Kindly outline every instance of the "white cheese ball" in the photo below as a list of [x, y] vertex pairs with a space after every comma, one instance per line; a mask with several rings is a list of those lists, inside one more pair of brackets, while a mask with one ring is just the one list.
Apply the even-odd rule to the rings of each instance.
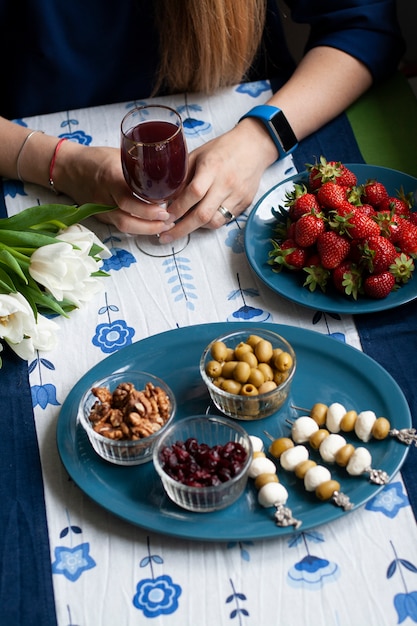
[[309, 456], [309, 451], [305, 446], [297, 445], [284, 451], [281, 455], [279, 460], [282, 468], [288, 471], [294, 471], [296, 466], [301, 462], [307, 460]]
[[308, 416], [302, 416], [295, 420], [292, 426], [291, 435], [293, 441], [297, 444], [308, 442], [311, 435], [319, 429], [319, 427], [315, 421], [315, 420]]
[[307, 471], [304, 477], [304, 486], [306, 491], [313, 492], [321, 484], [331, 479], [331, 474], [329, 470], [325, 467], [320, 465], [316, 465]]
[[266, 508], [283, 504], [285, 504], [288, 498], [288, 492], [286, 488], [280, 483], [271, 482], [266, 484], [259, 490], [258, 495], [258, 501], [261, 506]]
[[320, 455], [324, 461], [330, 463], [334, 463], [337, 452], [346, 444], [346, 440], [343, 436], [336, 434], [329, 434], [323, 441], [320, 445], [319, 450]]
[[337, 403], [333, 403], [328, 407], [326, 417], [326, 426], [328, 430], [332, 433], [338, 433], [340, 430], [340, 424], [342, 419], [346, 413], [345, 407], [341, 404], [336, 402]]
[[276, 467], [273, 461], [265, 457], [257, 457], [252, 460], [250, 465], [248, 474], [250, 478], [255, 478], [263, 473], [276, 473]]
[[263, 442], [261, 438], [253, 435], [251, 435], [250, 438], [252, 444], [253, 452], [261, 452], [264, 450], [264, 446]]
[[364, 447], [357, 447], [354, 452], [350, 458], [348, 463], [346, 469], [349, 474], [353, 476], [358, 476], [371, 468], [371, 464], [372, 460], [371, 453]]
[[367, 410], [359, 413], [355, 422], [354, 430], [357, 437], [362, 441], [367, 442], [371, 439], [372, 435], [372, 428], [377, 418], [373, 411]]

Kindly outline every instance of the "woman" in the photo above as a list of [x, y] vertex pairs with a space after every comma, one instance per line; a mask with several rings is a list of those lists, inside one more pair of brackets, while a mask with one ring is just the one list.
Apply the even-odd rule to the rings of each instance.
[[[9, 119], [50, 112], [52, 102], [55, 110], [65, 110], [113, 102], [146, 98], [151, 95], [190, 91], [212, 92], [219, 88], [246, 80], [273, 78], [280, 87], [266, 104], [273, 108], [266, 111], [274, 115], [280, 110], [279, 133], [292, 133], [289, 147], [318, 129], [344, 110], [372, 84], [395, 70], [403, 51], [393, 0], [324, 0], [319, 3], [306, 0], [287, 1], [293, 20], [310, 24], [311, 30], [304, 57], [296, 68], [285, 44], [280, 18], [287, 19], [284, 6], [272, 0], [180, 0], [126, 0], [117, 4], [100, 0], [26, 0], [24, 8], [13, 3], [0, 9], [0, 50], [7, 63], [3, 69], [4, 83], [0, 100], [0, 133], [3, 148], [0, 157], [0, 174], [47, 186], [51, 185], [78, 203], [93, 202], [118, 206], [117, 210], [101, 217], [123, 231], [135, 234], [161, 234], [161, 242], [168, 242], [200, 227], [218, 228], [229, 214], [218, 210], [223, 206], [235, 217], [251, 203], [264, 170], [282, 155], [280, 146], [256, 112], [241, 121], [229, 132], [195, 150], [190, 156], [190, 168], [187, 186], [167, 210], [140, 202], [133, 197], [123, 178], [118, 149], [103, 147], [87, 147], [68, 141], [57, 146], [57, 139], [10, 122]], [[176, 226], [174, 221], [185, 215]]]

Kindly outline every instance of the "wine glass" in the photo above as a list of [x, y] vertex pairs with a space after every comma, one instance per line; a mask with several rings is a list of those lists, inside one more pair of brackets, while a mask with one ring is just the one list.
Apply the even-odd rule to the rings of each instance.
[[[126, 114], [121, 123], [121, 160], [125, 180], [136, 197], [145, 202], [167, 206], [183, 187], [187, 173], [188, 155], [181, 116], [175, 110], [165, 105], [153, 104], [135, 107]], [[136, 241], [138, 248], [150, 256], [169, 256], [182, 250], [186, 247], [190, 239], [189, 235], [164, 245], [159, 243], [159, 236], [139, 236]]]

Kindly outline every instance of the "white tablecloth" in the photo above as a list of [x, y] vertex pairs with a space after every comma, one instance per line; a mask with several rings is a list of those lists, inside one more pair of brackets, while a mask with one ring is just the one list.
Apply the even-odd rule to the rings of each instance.
[[[360, 343], [352, 317], [315, 313], [275, 295], [252, 273], [244, 253], [243, 236], [249, 210], [219, 230], [194, 232], [178, 267], [169, 259], [150, 258], [139, 251], [133, 239], [92, 218], [87, 223], [111, 249], [113, 257], [106, 265], [111, 277], [103, 279], [103, 291], [67, 319], [59, 318], [60, 336], [58, 349], [40, 354], [30, 369], [37, 430], [42, 463], [58, 624], [92, 626], [136, 626], [140, 624], [206, 626], [233, 624], [241, 626], [352, 626], [391, 626], [403, 620], [417, 622], [417, 533], [415, 521], [399, 473], [371, 504], [340, 519], [307, 532], [301, 530], [281, 539], [249, 542], [207, 543], [181, 540], [144, 530], [121, 520], [89, 500], [69, 478], [58, 456], [55, 435], [60, 407], [77, 380], [95, 364], [122, 347], [163, 331], [201, 323], [230, 321], [241, 307], [253, 307], [253, 321], [286, 324], [332, 335], [359, 349]], [[212, 98], [174, 96], [161, 99], [179, 111], [185, 121], [189, 150], [232, 127], [245, 111], [268, 98], [269, 84], [262, 82], [229, 89]], [[119, 122], [132, 103], [107, 106], [22, 120], [30, 127], [87, 144], [119, 146]], [[57, 201], [53, 194], [34, 186], [9, 183], [6, 201], [9, 215], [35, 204]], [[290, 157], [268, 169], [256, 198], [279, 181], [297, 172]], [[395, 606], [404, 602], [405, 593], [411, 606], [405, 614]]]

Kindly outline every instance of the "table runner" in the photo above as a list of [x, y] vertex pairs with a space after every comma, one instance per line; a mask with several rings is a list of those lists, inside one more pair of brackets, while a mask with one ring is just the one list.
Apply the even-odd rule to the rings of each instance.
[[0, 414], [2, 426], [0, 441], [0, 624], [14, 626], [52, 626], [56, 624], [54, 597], [51, 574], [49, 541], [45, 508], [42, 476], [28, 375], [27, 364], [16, 356], [9, 348], [2, 351], [3, 367], [0, 371]]

